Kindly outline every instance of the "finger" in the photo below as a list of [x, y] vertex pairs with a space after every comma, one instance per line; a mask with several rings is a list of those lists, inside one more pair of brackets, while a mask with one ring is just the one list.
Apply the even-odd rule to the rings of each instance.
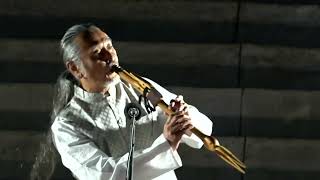
[[191, 118], [184, 118], [180, 120], [179, 119], [179, 124], [181, 124], [181, 126], [180, 130], [184, 129], [188, 126], [193, 124], [192, 123], [190, 119]]
[[170, 124], [171, 120], [171, 116], [169, 115], [167, 118], [166, 122], [164, 123], [169, 124]]
[[179, 111], [187, 112], [187, 109], [188, 107], [186, 103], [182, 103], [180, 107]]
[[179, 118], [185, 114], [185, 112], [179, 111], [174, 113], [173, 113], [170, 115], [168, 115], [168, 118], [172, 119], [175, 118]]
[[188, 106], [186, 104], [183, 109], [184, 112], [187, 112], [188, 108]]
[[171, 109], [174, 111], [180, 111], [182, 110], [181, 106], [184, 102], [183, 100], [183, 96], [179, 95], [176, 97], [177, 98], [171, 100], [170, 103]]
[[191, 124], [186, 125], [182, 124], [179, 124], [177, 125], [173, 127], [172, 126], [171, 132], [172, 134], [176, 134], [180, 132], [181, 132], [185, 133], [188, 129], [189, 128], [193, 127], [192, 126]]
[[175, 103], [179, 103], [176, 99], [172, 99], [170, 102], [170, 107], [173, 108], [175, 108], [173, 107], [177, 104]]
[[175, 99], [171, 99], [169, 104], [172, 105], [176, 100]]
[[185, 113], [187, 112], [182, 111], [178, 111], [174, 113], [170, 116], [172, 117], [179, 118], [187, 114]]
[[175, 122], [182, 116], [180, 115], [174, 114], [176, 115], [172, 115], [168, 116], [166, 123], [167, 125], [172, 126], [172, 125], [177, 123]]
[[176, 101], [174, 100], [176, 99], [172, 99], [169, 104], [169, 108], [171, 108], [171, 110], [174, 106]]
[[182, 111], [184, 103], [183, 96], [182, 95], [178, 95], [175, 100], [176, 102], [176, 107], [178, 111]]
[[180, 123], [178, 124], [173, 124], [175, 125], [171, 126], [171, 129], [172, 133], [176, 133], [176, 132], [180, 131], [185, 128], [186, 124], [185, 126], [185, 123]]
[[190, 118], [182, 116], [183, 117], [177, 118], [172, 119], [171, 123], [169, 125], [172, 127], [181, 126], [181, 127], [185, 124], [191, 124], [191, 122]]
[[185, 123], [189, 121], [190, 123], [191, 121], [191, 120], [189, 116], [185, 114], [182, 115], [176, 118], [178, 118], [176, 121], [176, 123]]
[[183, 115], [175, 116], [173, 116], [170, 120], [170, 122], [166, 123], [170, 126], [176, 126], [174, 125], [179, 124], [183, 123], [183, 124], [189, 121], [191, 122], [191, 120], [189, 116], [185, 115], [181, 114]]
[[179, 137], [180, 135], [180, 139], [184, 133], [185, 134], [189, 131], [191, 131], [189, 130], [193, 128], [193, 126], [191, 125], [189, 125], [184, 128], [177, 130], [174, 132], [173, 133], [177, 136]]
[[183, 119], [179, 119], [179, 121], [178, 121], [174, 124], [171, 125], [172, 132], [174, 132], [174, 133], [181, 130], [186, 128], [186, 126], [191, 125], [192, 125], [190, 119], [186, 118], [181, 118]]
[[167, 122], [166, 120], [166, 124], [171, 125], [176, 123], [180, 123], [185, 120], [182, 119], [187, 119], [191, 121], [191, 119], [186, 111], [180, 111], [175, 113], [174, 113], [168, 117]]
[[177, 134], [177, 132], [179, 132], [182, 127], [182, 124], [176, 124], [172, 126], [171, 127], [169, 131], [172, 133], [170, 134]]
[[180, 124], [183, 124], [183, 129], [186, 125], [187, 127], [190, 123], [192, 126], [192, 124], [190, 119], [187, 119]]
[[188, 124], [184, 126], [179, 130], [182, 131], [185, 133], [188, 131], [189, 131], [193, 128], [195, 127], [191, 124]]
[[186, 111], [187, 113], [188, 105], [188, 104], [184, 102], [179, 102], [179, 111]]
[[180, 102], [184, 102], [183, 97], [182, 95], [178, 95], [176, 98], [176, 101]]

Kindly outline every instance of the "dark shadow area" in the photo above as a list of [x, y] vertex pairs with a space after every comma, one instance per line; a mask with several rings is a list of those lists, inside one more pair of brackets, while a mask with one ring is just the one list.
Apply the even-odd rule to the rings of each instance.
[[241, 2], [245, 2], [258, 3], [264, 3], [279, 4], [283, 4], [288, 5], [286, 4], [295, 5], [302, 5], [313, 4], [317, 5], [320, 4], [319, 0], [241, 0]]
[[154, 20], [150, 19], [140, 20], [115, 19], [79, 18], [66, 18], [48, 17], [26, 16], [0, 16], [0, 38], [11, 38], [30, 39], [34, 38], [39, 39], [60, 39], [67, 28], [74, 24], [91, 22], [106, 31], [115, 41], [133, 41], [156, 42], [172, 42], [195, 43], [207, 43], [211, 42], [224, 43], [231, 42], [235, 39], [233, 36], [235, 29], [235, 23], [229, 22], [223, 22], [219, 23], [202, 21], [186, 21]]
[[[0, 177], [1, 180], [15, 180], [17, 179], [22, 180], [26, 180], [30, 179], [30, 171], [33, 163], [31, 162], [22, 161], [6, 160], [1, 160], [0, 162], [0, 166], [1, 170]], [[66, 168], [60, 163], [56, 167], [55, 173], [54, 174], [52, 180], [72, 180], [74, 179], [70, 171]]]
[[185, 180], [213, 180], [217, 179], [236, 180], [241, 180], [241, 174], [235, 170], [230, 167], [231, 168], [206, 167], [198, 167], [182, 166], [182, 167], [178, 169], [175, 171], [178, 178], [178, 179]]
[[289, 180], [307, 180], [316, 179], [320, 176], [320, 172], [319, 171], [315, 171], [291, 170], [270, 170], [266, 168], [260, 169], [251, 169], [249, 168], [246, 175], [244, 176], [244, 180]]
[[257, 67], [259, 68], [242, 68], [241, 71], [240, 88], [251, 88], [274, 89], [281, 89], [304, 90], [320, 90], [320, 68], [315, 66], [308, 68], [294, 69], [279, 68], [275, 67], [269, 68]]
[[294, 47], [307, 48], [320, 48], [320, 35], [319, 37], [320, 27], [318, 26], [307, 26], [299, 25], [277, 24], [276, 23], [270, 24], [255, 24], [241, 23], [240, 21], [239, 28], [239, 43], [247, 43], [269, 45], [277, 45]]
[[248, 118], [242, 117], [243, 125], [243, 136], [258, 137], [264, 137], [275, 138], [279, 137], [284, 138], [296, 138], [315, 139], [320, 138], [320, 134], [319, 130], [320, 124], [320, 120], [314, 119], [299, 119], [295, 120], [277, 119], [271, 119], [262, 117], [256, 118]]

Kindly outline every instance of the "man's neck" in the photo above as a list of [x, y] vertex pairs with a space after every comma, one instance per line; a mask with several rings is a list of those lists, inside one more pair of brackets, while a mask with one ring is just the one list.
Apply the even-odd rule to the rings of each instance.
[[110, 88], [110, 85], [103, 85], [105, 86], [97, 85], [93, 85], [85, 81], [81, 81], [81, 85], [84, 90], [91, 93], [100, 93], [104, 95], [109, 94], [108, 92]]

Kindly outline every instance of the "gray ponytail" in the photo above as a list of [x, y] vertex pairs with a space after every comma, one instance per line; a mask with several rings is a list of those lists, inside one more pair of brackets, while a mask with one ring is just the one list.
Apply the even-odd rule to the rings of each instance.
[[54, 88], [53, 101], [53, 106], [51, 114], [51, 123], [49, 124], [52, 124], [54, 120], [60, 112], [67, 104], [71, 99], [73, 95], [74, 91], [74, 84], [78, 84], [78, 82], [69, 71], [66, 70], [58, 77], [57, 82]]
[[[68, 70], [66, 70], [58, 77], [56, 85], [55, 85], [53, 101], [53, 106], [50, 119], [51, 119], [49, 128], [44, 139], [40, 144], [40, 149], [37, 155], [34, 163], [32, 168], [30, 176], [31, 180], [47, 180], [51, 179], [55, 169], [57, 163], [61, 161], [60, 157], [54, 145], [52, 137], [52, 133], [50, 127], [53, 122], [60, 112], [66, 106], [73, 96], [74, 92], [74, 85], [78, 83], [78, 82]], [[93, 24], [78, 24], [80, 25], [75, 25], [68, 29], [62, 39], [61, 38], [60, 46], [64, 64], [66, 64], [70, 61], [72, 61], [78, 65], [81, 65], [81, 61], [79, 55], [79, 48], [75, 42], [75, 38], [81, 33], [87, 31]]]

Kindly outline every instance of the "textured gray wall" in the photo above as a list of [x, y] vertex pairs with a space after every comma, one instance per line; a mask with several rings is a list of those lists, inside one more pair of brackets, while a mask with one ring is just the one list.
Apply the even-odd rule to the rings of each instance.
[[[218, 137], [221, 143], [230, 149], [247, 164], [248, 170], [246, 175], [241, 175], [206, 149], [196, 150], [183, 146], [179, 149], [184, 166], [176, 171], [180, 179], [216, 179], [241, 180], [314, 179], [320, 175], [320, 130], [320, 112], [318, 108], [320, 104], [320, 37], [318, 33], [320, 29], [320, 14], [319, 3], [315, 0], [190, 0], [174, 0], [155, 1], [147, 0], [131, 1], [127, 0], [117, 1], [95, 0], [88, 1], [36, 0], [0, 1], [0, 100], [0, 179], [27, 179], [40, 140], [48, 127], [53, 85], [59, 73], [64, 69], [58, 50], [58, 42], [65, 30], [75, 23], [92, 22], [100, 26], [112, 37], [123, 67], [131, 71], [151, 78], [173, 91], [184, 95], [187, 102], [195, 105], [214, 121], [214, 135]], [[60, 164], [55, 174], [55, 179], [69, 179], [71, 174]]]

